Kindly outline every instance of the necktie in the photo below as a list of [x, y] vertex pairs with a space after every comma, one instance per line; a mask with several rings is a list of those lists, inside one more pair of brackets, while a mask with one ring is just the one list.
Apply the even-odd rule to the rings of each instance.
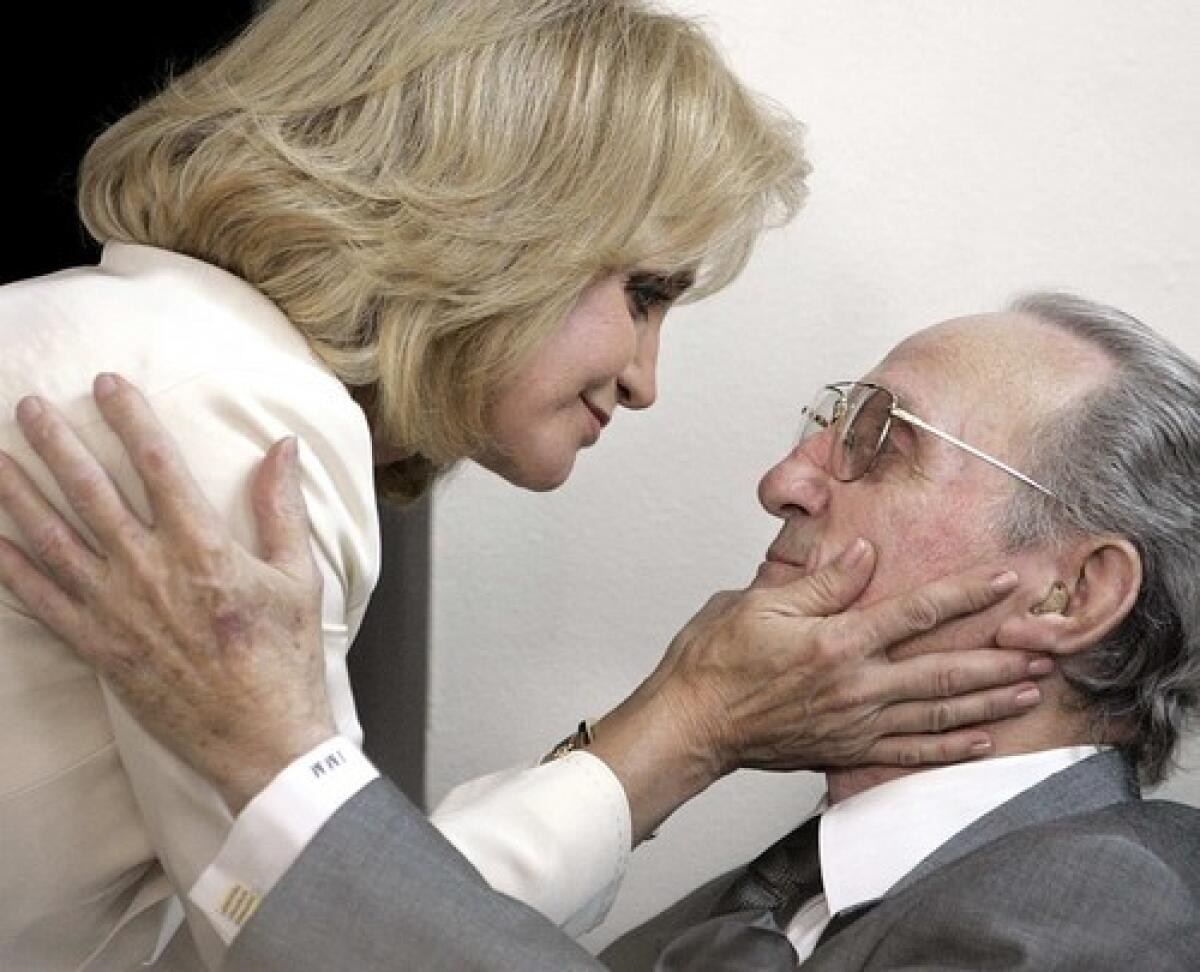
[[655, 972], [787, 972], [798, 968], [798, 958], [783, 930], [805, 900], [822, 892], [818, 843], [819, 817], [813, 817], [754, 859], [717, 902], [710, 918], [688, 929], [668, 944], [657, 961]]

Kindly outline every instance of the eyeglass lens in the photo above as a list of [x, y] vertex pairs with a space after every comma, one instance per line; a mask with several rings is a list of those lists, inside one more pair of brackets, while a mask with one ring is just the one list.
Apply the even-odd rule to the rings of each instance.
[[857, 480], [867, 473], [874, 461], [888, 431], [893, 401], [891, 394], [885, 390], [865, 385], [853, 385], [848, 394], [846, 415], [842, 423], [841, 434], [837, 436], [834, 452], [833, 475], [840, 480], [847, 482]]
[[843, 387], [822, 389], [813, 404], [803, 410], [804, 419], [799, 441], [805, 441], [836, 425], [830, 456], [830, 473], [837, 479], [847, 482], [861, 478], [870, 468], [887, 434], [894, 400], [890, 392], [869, 385], [851, 384]]
[[837, 390], [823, 387], [812, 403], [802, 410], [803, 420], [798, 440], [802, 443], [816, 436], [833, 425], [841, 416], [845, 400], [844, 396]]

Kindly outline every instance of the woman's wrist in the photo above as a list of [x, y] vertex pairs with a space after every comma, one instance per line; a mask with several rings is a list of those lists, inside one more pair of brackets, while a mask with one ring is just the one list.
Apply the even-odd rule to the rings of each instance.
[[606, 763], [623, 786], [630, 808], [633, 847], [648, 838], [677, 808], [704, 790], [725, 773], [720, 760], [688, 720], [686, 711], [663, 692], [644, 692], [639, 690], [593, 726], [593, 740], [585, 749]]

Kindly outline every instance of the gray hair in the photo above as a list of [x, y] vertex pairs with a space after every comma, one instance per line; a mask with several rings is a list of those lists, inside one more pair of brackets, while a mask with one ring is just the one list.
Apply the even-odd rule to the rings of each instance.
[[1191, 358], [1138, 320], [1113, 308], [1062, 293], [1034, 293], [1015, 300], [1008, 308], [1075, 335], [1103, 350], [1116, 367], [1112, 378], [1038, 424], [1030, 438], [1027, 461], [1031, 476], [1049, 487], [1063, 503], [1057, 503], [1030, 489], [1015, 493], [1003, 519], [1004, 539], [1012, 550], [1062, 538], [1067, 535], [1113, 533], [1129, 539], [1142, 557], [1143, 583], [1135, 605], [1126, 619], [1097, 645], [1062, 665], [1066, 679], [1080, 695], [1098, 733], [1115, 724], [1132, 726], [1132, 737], [1122, 743], [1147, 786], [1161, 782], [1174, 766], [1181, 734], [1189, 727], [1200, 701], [1200, 368]]

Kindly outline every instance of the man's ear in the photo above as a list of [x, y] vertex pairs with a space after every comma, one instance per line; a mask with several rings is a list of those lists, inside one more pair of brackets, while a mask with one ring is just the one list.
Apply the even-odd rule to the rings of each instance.
[[1045, 644], [1056, 654], [1076, 654], [1094, 645], [1120, 624], [1133, 608], [1141, 588], [1143, 563], [1137, 550], [1124, 536], [1105, 535], [1088, 537], [1068, 548], [1056, 559], [1061, 575], [1029, 609], [1044, 625]]

